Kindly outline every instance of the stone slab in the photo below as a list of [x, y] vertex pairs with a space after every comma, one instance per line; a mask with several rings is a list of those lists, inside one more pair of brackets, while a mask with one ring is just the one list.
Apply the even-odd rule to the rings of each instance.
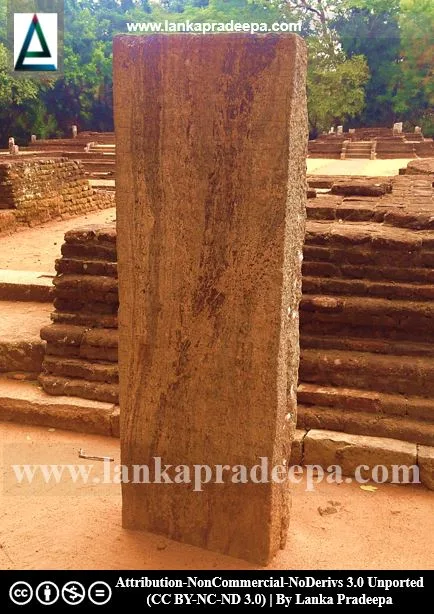
[[361, 465], [366, 465], [372, 468], [376, 465], [383, 465], [388, 467], [389, 477], [393, 474], [391, 470], [392, 465], [405, 465], [410, 467], [417, 464], [417, 445], [399, 440], [359, 435], [352, 435], [335, 431], [319, 430], [309, 430], [304, 440], [304, 464], [316, 464], [326, 467], [336, 464], [341, 466], [343, 475], [353, 475], [357, 467]]
[[422, 445], [418, 447], [418, 463], [420, 470], [420, 478], [422, 483], [429, 489], [434, 490], [434, 447]]
[[[306, 195], [305, 166], [306, 145], [305, 50], [302, 40], [294, 36], [243, 35], [115, 37], [114, 47], [117, 203], [120, 298], [120, 391], [122, 464], [151, 463], [154, 456], [172, 465], [219, 464], [254, 466], [262, 455], [274, 466], [289, 458], [293, 418], [285, 422], [295, 399], [298, 358], [298, 309]], [[199, 493], [181, 484], [123, 484], [123, 526], [161, 533], [175, 539], [259, 563], [267, 563], [284, 543], [288, 525], [288, 487], [282, 484], [209, 484]]]
[[111, 418], [114, 411], [114, 404], [87, 400], [80, 398], [72, 398], [61, 396], [52, 396], [46, 393], [35, 383], [22, 381], [17, 382], [0, 376], [0, 421], [12, 421], [27, 424], [59, 428], [81, 432], [94, 433], [105, 435], [112, 435]]

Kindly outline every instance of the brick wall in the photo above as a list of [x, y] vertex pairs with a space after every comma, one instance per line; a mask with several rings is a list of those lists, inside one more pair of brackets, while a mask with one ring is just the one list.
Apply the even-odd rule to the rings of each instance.
[[0, 210], [7, 210], [13, 214], [18, 224], [33, 226], [53, 219], [82, 214], [96, 209], [114, 206], [113, 195], [107, 193], [94, 190], [85, 177], [83, 167], [80, 161], [63, 158], [43, 158], [22, 160], [18, 159], [0, 162]]

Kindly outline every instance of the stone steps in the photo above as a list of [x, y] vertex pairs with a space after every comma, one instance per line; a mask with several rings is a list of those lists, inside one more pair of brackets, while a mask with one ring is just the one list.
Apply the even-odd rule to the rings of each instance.
[[119, 379], [118, 372], [118, 368], [117, 363], [100, 361], [101, 362], [89, 361], [81, 359], [64, 357], [60, 360], [58, 356], [46, 355], [44, 361], [43, 368], [43, 372], [55, 376], [61, 376], [73, 378], [84, 379], [90, 381], [108, 383], [118, 383]]
[[427, 301], [423, 302], [390, 300], [383, 298], [374, 298], [363, 296], [314, 296], [305, 294], [300, 305], [300, 321], [301, 329], [304, 334], [317, 335], [341, 334], [347, 336], [374, 338], [383, 338], [388, 344], [395, 340], [434, 342], [434, 303]]
[[[309, 220], [335, 221], [339, 223], [358, 222], [375, 222], [376, 226], [367, 227], [376, 232], [382, 232], [383, 228], [379, 224], [415, 230], [432, 230], [434, 226], [434, 192], [432, 178], [428, 175], [406, 175], [394, 177], [377, 177], [373, 178], [359, 177], [346, 178], [341, 176], [331, 177], [320, 176], [308, 178], [309, 190], [316, 190], [316, 198], [307, 202], [307, 216]], [[339, 234], [339, 230], [334, 227], [333, 231]]]
[[347, 151], [345, 154], [345, 158], [346, 160], [351, 159], [370, 159], [370, 150], [368, 151], [364, 150], [360, 150], [360, 151], [355, 150], [353, 151]]
[[110, 384], [102, 382], [90, 381], [86, 379], [66, 377], [43, 373], [39, 377], [39, 381], [46, 393], [59, 396], [72, 396], [84, 399], [99, 401], [117, 404], [119, 399], [119, 392], [117, 384]]
[[43, 340], [47, 341], [46, 351], [48, 355], [63, 357], [75, 357], [85, 359], [92, 359], [99, 361], [117, 363], [118, 356], [117, 352], [118, 340], [118, 331], [111, 328], [107, 329], [103, 328], [89, 328], [82, 326], [54, 323], [41, 329], [40, 335]]
[[413, 420], [400, 416], [393, 416], [375, 415], [365, 412], [346, 411], [336, 407], [306, 406], [299, 403], [297, 417], [297, 428], [319, 428], [328, 430], [339, 431], [346, 433], [396, 439], [423, 445], [434, 446], [434, 424], [424, 422], [418, 419]]
[[50, 322], [51, 303], [38, 303], [27, 301], [19, 303], [12, 301], [0, 300], [0, 373], [21, 372], [30, 377], [36, 378], [41, 369], [46, 344], [40, 338], [40, 328]]
[[32, 271], [19, 271], [7, 269], [2, 269], [0, 272], [0, 301], [13, 301], [46, 302], [51, 304], [53, 300], [53, 275], [49, 273], [36, 272]]
[[[388, 482], [402, 483], [404, 477], [403, 468], [412, 468], [407, 477], [410, 483], [423, 483], [426, 487], [434, 490], [434, 447], [421, 445], [397, 439], [345, 433], [331, 430], [316, 429], [308, 430], [301, 429], [296, 431], [296, 436], [292, 447], [291, 464], [319, 465], [325, 469], [331, 466], [340, 466], [343, 476], [354, 476], [361, 466], [366, 466], [372, 470], [375, 466], [383, 466], [382, 479]], [[369, 472], [362, 471], [361, 477], [367, 479], [371, 476]]]
[[[401, 440], [388, 436], [384, 437], [345, 433], [332, 430], [298, 428], [291, 450], [290, 463], [294, 465], [321, 465], [325, 470], [332, 465], [340, 465], [343, 476], [354, 476], [357, 466], [368, 465], [371, 469], [377, 465], [383, 465], [389, 472], [386, 481], [393, 479], [393, 467], [407, 466], [417, 468], [419, 475], [415, 477], [428, 488], [434, 489], [434, 447]], [[0, 376], [0, 420], [50, 428], [71, 430], [76, 432], [100, 434], [106, 436], [119, 437], [119, 407], [111, 402], [94, 401], [70, 396], [54, 396], [45, 392], [35, 382], [13, 381]], [[414, 480], [414, 475], [410, 474], [409, 479]]]
[[[411, 182], [392, 179], [383, 196], [367, 196], [369, 190], [380, 189], [384, 182], [380, 177], [365, 187], [363, 181], [337, 179], [327, 184], [320, 179], [321, 185], [333, 191], [308, 202], [308, 216], [303, 268], [303, 296], [300, 308], [300, 336], [301, 348], [298, 427], [327, 429], [361, 435], [378, 436], [428, 445], [434, 444], [434, 323], [434, 252], [432, 184], [419, 177]], [[366, 191], [366, 196], [355, 195], [357, 190]]]
[[421, 397], [387, 393], [357, 388], [350, 388], [319, 385], [305, 382], [298, 385], [298, 402], [304, 407], [314, 406], [325, 408], [337, 408], [345, 412], [353, 412], [370, 414], [374, 417], [388, 417], [395, 416], [434, 424], [434, 406], [431, 399]]
[[398, 283], [382, 281], [372, 281], [364, 279], [343, 279], [339, 277], [328, 277], [324, 278], [305, 275], [303, 277], [303, 291], [308, 295], [323, 295], [356, 296], [376, 298], [394, 299], [404, 301], [432, 301], [434, 298], [434, 286], [430, 284]]
[[104, 435], [119, 436], [119, 409], [111, 402], [102, 402], [47, 394], [36, 382], [14, 381], [0, 376], [0, 421], [12, 421], [26, 424], [43, 426]]
[[[383, 218], [366, 223], [347, 221], [321, 221], [307, 220], [305, 245], [307, 246], [307, 256], [309, 256], [309, 248], [313, 246], [329, 250], [330, 255], [327, 259], [327, 252], [323, 251], [323, 259], [333, 261], [333, 250], [345, 247], [347, 252], [350, 245], [353, 250], [363, 250], [367, 252], [366, 257], [370, 256], [372, 262], [376, 262], [377, 255], [381, 260], [382, 253], [395, 251], [408, 258], [408, 266], [419, 265], [410, 258], [415, 254], [425, 256], [425, 263], [420, 266], [434, 267], [434, 237], [431, 229], [414, 231], [406, 228], [397, 228], [382, 224]], [[368, 252], [374, 247], [372, 255]]]
[[39, 380], [45, 391], [55, 395], [69, 395], [112, 402], [118, 402], [118, 333], [117, 329], [118, 293], [116, 248], [116, 234], [113, 225], [108, 226], [90, 226], [66, 233], [62, 251], [62, 258], [56, 261], [57, 276], [54, 281], [54, 312], [52, 316], [53, 324], [42, 329], [41, 336], [47, 343], [43, 369]]
[[77, 275], [64, 274], [54, 278], [53, 282], [56, 289], [55, 296], [59, 299], [65, 299], [80, 302], [85, 296], [87, 302], [98, 303], [106, 303], [118, 305], [118, 288], [117, 279], [110, 276], [93, 275], [85, 274]]
[[345, 159], [370, 159], [371, 155], [371, 149], [372, 143], [369, 141], [351, 141], [347, 143], [345, 150]]
[[372, 221], [377, 212], [374, 202], [367, 201], [355, 202], [344, 202], [338, 204], [330, 199], [325, 199], [317, 198], [313, 201], [308, 201], [307, 206], [307, 216], [308, 220], [333, 220], [340, 219], [344, 221]]
[[[372, 329], [360, 327], [355, 330], [348, 329], [348, 335], [336, 334], [325, 334], [322, 330], [316, 334], [310, 334], [305, 331], [303, 326], [301, 333], [301, 344], [302, 348], [320, 349], [327, 350], [331, 349], [358, 352], [365, 352], [408, 356], [427, 356], [434, 357], [434, 346], [432, 343], [424, 342], [424, 338], [420, 341], [393, 340], [381, 338], [368, 337]], [[358, 338], [355, 333], [359, 334]]]
[[331, 349], [326, 351], [315, 348], [302, 348], [300, 364], [300, 382], [334, 387], [355, 388], [388, 393], [425, 397], [429, 399], [434, 397], [434, 359], [429, 356], [399, 356], [365, 352], [357, 352]]
[[[419, 231], [408, 228], [408, 218], [396, 217], [402, 228], [385, 223], [390, 207], [378, 207], [378, 196], [349, 196], [338, 194], [315, 198], [312, 211], [329, 208], [322, 220], [308, 220], [303, 269], [303, 298], [300, 306], [301, 354], [299, 400], [299, 425], [308, 428], [316, 427], [390, 438], [396, 438], [421, 444], [431, 444], [434, 430], [431, 411], [434, 375], [434, 306], [434, 240], [425, 219], [418, 217]], [[117, 318], [105, 296], [112, 296], [116, 308], [117, 269], [113, 234], [81, 230], [68, 236], [56, 269], [60, 275], [56, 282], [56, 310], [52, 316], [55, 323], [48, 334], [46, 361], [40, 380], [46, 390], [54, 394], [77, 395], [117, 402]], [[380, 189], [388, 198], [388, 184], [379, 177], [369, 181], [368, 191]], [[366, 190], [357, 182], [349, 183], [342, 177], [336, 191]], [[349, 217], [370, 216], [367, 222], [356, 219], [337, 220], [346, 210]], [[94, 334], [100, 326], [100, 343], [88, 341], [87, 336]], [[326, 183], [330, 190], [336, 182]]]
[[[414, 286], [419, 285], [427, 285], [434, 284], [434, 268], [424, 268], [414, 267], [410, 268], [393, 266], [394, 262], [384, 266], [377, 266], [373, 263], [367, 264], [350, 264], [344, 261], [348, 259], [345, 250], [340, 251], [336, 250], [331, 252], [322, 247], [313, 247], [305, 246], [304, 250], [305, 258], [303, 265], [303, 277], [316, 277], [327, 278], [331, 277], [345, 279], [359, 279], [369, 281], [401, 284], [410, 283]], [[311, 260], [306, 260], [306, 258], [311, 258]], [[324, 262], [320, 258], [325, 258]]]
[[[434, 229], [433, 217], [431, 210], [421, 210], [415, 213], [411, 208], [389, 207], [385, 204], [381, 205], [373, 198], [346, 197], [342, 198], [329, 196], [328, 197], [318, 196], [314, 199], [307, 200], [307, 211], [308, 225], [310, 220], [336, 222], [340, 224], [358, 222], [374, 222], [376, 225], [369, 228], [376, 234], [385, 228], [379, 225], [383, 223], [399, 228], [410, 228], [415, 230]], [[336, 227], [332, 230], [338, 231]]]

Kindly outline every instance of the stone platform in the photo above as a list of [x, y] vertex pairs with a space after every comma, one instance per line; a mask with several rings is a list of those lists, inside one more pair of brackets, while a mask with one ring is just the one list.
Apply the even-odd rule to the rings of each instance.
[[[301, 364], [298, 394], [298, 442], [293, 445], [293, 462], [317, 460], [326, 461], [331, 439], [347, 442], [332, 445], [338, 457], [342, 446], [363, 450], [367, 439], [379, 439], [373, 447], [384, 451], [376, 457], [387, 462], [389, 446], [405, 451], [409, 445], [418, 462], [433, 465], [432, 457], [434, 425], [433, 400], [434, 351], [432, 299], [434, 295], [433, 176], [427, 175], [363, 178], [309, 176], [309, 185], [315, 196], [308, 201], [308, 217], [303, 270], [303, 298], [301, 306]], [[29, 365], [27, 359], [9, 370], [27, 371], [35, 378], [44, 358], [43, 385], [51, 393], [98, 399], [112, 407], [117, 403], [117, 308], [115, 231], [113, 225], [78, 230], [68, 234], [61, 259], [57, 261], [56, 310], [52, 315], [55, 323], [48, 327], [48, 304], [43, 311], [43, 335], [51, 349], [44, 355], [44, 343], [38, 339]], [[45, 413], [39, 424], [58, 425], [55, 412]], [[34, 317], [22, 310], [22, 325], [24, 329]], [[15, 412], [16, 420], [29, 421], [30, 414]], [[306, 446], [314, 434], [320, 443]], [[77, 430], [88, 428], [86, 421], [80, 421]], [[425, 470], [425, 484], [434, 483]]]

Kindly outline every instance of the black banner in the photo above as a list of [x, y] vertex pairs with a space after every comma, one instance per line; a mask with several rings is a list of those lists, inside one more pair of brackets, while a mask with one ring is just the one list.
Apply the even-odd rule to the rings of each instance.
[[255, 572], [199, 571], [120, 571], [5, 571], [0, 574], [0, 607], [9, 611], [23, 611], [39, 609], [45, 612], [74, 609], [78, 611], [120, 610], [126, 608], [136, 611], [147, 609], [167, 611], [174, 609], [199, 608], [215, 609], [223, 607], [256, 609], [273, 607], [284, 611], [288, 608], [309, 608], [321, 606], [324, 610], [334, 612], [337, 606], [353, 607], [364, 611], [381, 608], [381, 612], [413, 609], [419, 605], [430, 603], [434, 581], [434, 571], [312, 571], [264, 570]]

